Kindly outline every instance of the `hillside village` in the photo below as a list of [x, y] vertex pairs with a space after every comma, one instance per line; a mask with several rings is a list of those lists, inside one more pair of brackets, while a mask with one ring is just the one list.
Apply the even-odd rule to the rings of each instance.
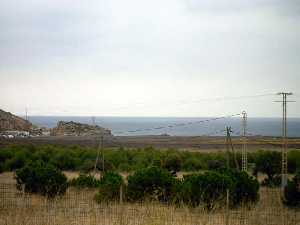
[[97, 125], [91, 125], [79, 123], [71, 121], [70, 122], [60, 121], [57, 124], [57, 126], [51, 129], [50, 128], [40, 127], [35, 125], [24, 119], [9, 112], [4, 111], [0, 109], [0, 137], [5, 138], [22, 138], [26, 137], [49, 136], [85, 136], [100, 135], [98, 134], [105, 135], [111, 135], [111, 130], [101, 127]]

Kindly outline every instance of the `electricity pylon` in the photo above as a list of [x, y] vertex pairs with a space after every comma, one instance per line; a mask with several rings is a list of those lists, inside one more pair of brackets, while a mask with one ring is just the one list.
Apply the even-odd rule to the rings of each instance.
[[244, 110], [242, 113], [243, 117], [242, 126], [243, 124], [243, 141], [242, 158], [242, 171], [248, 172], [247, 171], [248, 166], [247, 151], [247, 140], [246, 136], [247, 130], [247, 114]]
[[291, 94], [293, 93], [281, 92], [276, 95], [282, 95], [282, 101], [275, 101], [277, 102], [281, 102], [282, 104], [283, 111], [282, 124], [282, 168], [281, 187], [283, 191], [284, 189], [287, 184], [287, 175], [288, 164], [287, 155], [288, 151], [287, 136], [287, 102], [293, 102], [291, 101], [287, 101], [287, 96], [293, 95]]

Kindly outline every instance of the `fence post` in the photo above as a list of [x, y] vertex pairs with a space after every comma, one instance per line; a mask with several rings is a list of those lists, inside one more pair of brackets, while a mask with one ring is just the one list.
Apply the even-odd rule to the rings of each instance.
[[226, 213], [225, 218], [225, 224], [228, 225], [229, 225], [229, 189], [227, 189], [226, 192], [226, 206], [225, 215]]
[[123, 204], [123, 186], [121, 183], [120, 187], [119, 196], [119, 200], [120, 204]]

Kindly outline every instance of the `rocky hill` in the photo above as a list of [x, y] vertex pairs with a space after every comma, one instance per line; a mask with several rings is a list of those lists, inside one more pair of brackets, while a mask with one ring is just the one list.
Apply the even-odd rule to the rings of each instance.
[[28, 121], [9, 112], [4, 111], [0, 109], [0, 131], [28, 131], [32, 128], [32, 124]]
[[51, 130], [51, 135], [54, 136], [80, 136], [99, 135], [99, 134], [106, 135], [111, 135], [111, 131], [107, 129], [96, 125], [96, 126], [89, 125], [87, 124], [77, 123], [72, 121], [68, 122], [63, 121], [59, 121], [56, 127]]

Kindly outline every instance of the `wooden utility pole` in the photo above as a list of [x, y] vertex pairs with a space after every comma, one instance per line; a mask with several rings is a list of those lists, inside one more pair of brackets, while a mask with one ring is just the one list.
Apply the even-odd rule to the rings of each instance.
[[227, 155], [226, 162], [226, 168], [229, 169], [230, 167], [230, 155], [229, 144], [229, 140], [231, 128], [230, 127], [226, 127], [226, 150], [227, 154], [225, 155]]
[[104, 153], [104, 149], [103, 144], [104, 146], [103, 139], [103, 133], [101, 136], [101, 142], [102, 156], [102, 173], [106, 172], [105, 171], [105, 164]]
[[97, 154], [95, 163], [94, 168], [94, 174], [96, 174], [97, 164], [98, 164], [100, 151], [101, 149], [102, 157], [102, 172], [104, 172], [104, 156], [103, 141], [103, 134], [101, 134], [99, 142]]
[[230, 167], [230, 149], [229, 151], [230, 147], [233, 154], [236, 167], [236, 169], [240, 170], [239, 169], [239, 166], [236, 156], [233, 145], [230, 133], [232, 133], [232, 131], [231, 127], [226, 127], [226, 143], [227, 159], [227, 169], [231, 168]]

